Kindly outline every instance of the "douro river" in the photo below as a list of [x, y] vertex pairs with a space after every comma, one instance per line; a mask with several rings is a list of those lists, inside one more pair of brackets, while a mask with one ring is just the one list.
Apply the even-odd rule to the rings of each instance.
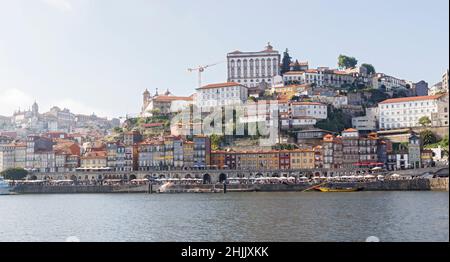
[[449, 192], [409, 192], [365, 192], [343, 193], [256, 193], [199, 194], [88, 194], [34, 195], [22, 195], [0, 196], [0, 241], [366, 241], [366, 239], [384, 241], [449, 241]]

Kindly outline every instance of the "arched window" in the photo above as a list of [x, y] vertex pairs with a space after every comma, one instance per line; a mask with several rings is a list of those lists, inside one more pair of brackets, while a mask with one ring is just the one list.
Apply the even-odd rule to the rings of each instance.
[[247, 65], [248, 67], [247, 63], [247, 59], [244, 59], [243, 62], [243, 76], [246, 77], [247, 75]]
[[265, 59], [262, 59], [261, 62], [261, 73], [262, 77], [265, 77], [266, 68], [265, 65]]
[[256, 59], [255, 62], [256, 76], [257, 77], [259, 77], [260, 71], [260, 63], [259, 59]]
[[278, 61], [275, 57], [272, 61], [273, 67], [273, 72], [272, 72], [274, 76], [278, 74], [278, 67], [277, 63], [278, 65]]
[[235, 61], [233, 60], [231, 60], [230, 71], [230, 75], [233, 79], [235, 75]]
[[254, 61], [255, 60], [251, 59], [249, 61], [250, 75], [250, 77], [253, 77], [254, 75]]
[[267, 75], [269, 76], [273, 75], [271, 73], [271, 60], [269, 57], [267, 60]]
[[237, 60], [237, 77], [241, 77], [241, 60]]

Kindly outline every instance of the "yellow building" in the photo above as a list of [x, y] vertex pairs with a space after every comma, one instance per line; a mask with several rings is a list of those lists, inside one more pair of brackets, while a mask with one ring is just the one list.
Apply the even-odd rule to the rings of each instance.
[[279, 87], [275, 87], [273, 88], [273, 92], [278, 95], [287, 98], [285, 99], [289, 99], [293, 96], [298, 95], [308, 89], [309, 85], [304, 84], [300, 85], [296, 84], [297, 85], [288, 85]]
[[194, 165], [194, 142], [190, 141], [185, 141], [183, 144], [183, 163], [184, 167], [193, 167]]
[[102, 168], [107, 167], [107, 152], [105, 151], [95, 151], [87, 153], [82, 157], [81, 158], [81, 167], [84, 168]]
[[315, 154], [313, 149], [298, 149], [296, 150], [291, 150], [290, 153], [290, 161], [291, 169], [314, 169], [315, 167]]
[[236, 169], [247, 169], [260, 170], [277, 169], [279, 168], [278, 151], [243, 151], [239, 152], [236, 152]]

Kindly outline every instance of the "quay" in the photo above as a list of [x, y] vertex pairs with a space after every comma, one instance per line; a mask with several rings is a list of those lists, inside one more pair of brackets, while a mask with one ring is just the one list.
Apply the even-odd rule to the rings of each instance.
[[203, 184], [178, 184], [174, 183], [133, 185], [129, 184], [105, 185], [84, 185], [80, 184], [66, 185], [28, 184], [17, 185], [14, 189], [14, 192], [20, 194], [62, 194], [85, 193], [216, 193], [239, 192], [304, 192], [313, 187], [319, 185], [325, 185], [331, 187], [354, 187], [363, 188], [364, 191], [449, 191], [449, 179], [448, 178], [425, 178], [409, 179], [387, 180], [353, 181], [335, 181], [325, 182], [321, 181], [313, 182], [285, 183], [269, 183], [265, 184], [253, 183], [243, 183], [233, 184], [229, 183]]
[[[304, 191], [309, 188], [325, 183], [329, 186], [349, 187], [353, 186], [362, 187], [365, 191], [430, 190], [448, 190], [448, 180], [449, 168], [437, 167], [414, 169], [377, 172], [373, 173], [367, 169], [346, 169], [332, 170], [328, 169], [300, 170], [195, 170], [172, 170], [139, 172], [133, 171], [125, 173], [107, 172], [40, 173], [32, 173], [28, 178], [27, 183], [18, 183], [14, 185], [13, 192], [21, 194], [81, 193], [183, 193], [202, 192], [206, 193], [215, 192], [273, 192], [277, 191], [294, 192]], [[385, 178], [395, 174], [396, 179], [377, 179], [378, 174]], [[261, 183], [258, 179], [267, 179], [267, 182]], [[341, 177], [348, 177], [352, 179], [338, 179]], [[365, 179], [368, 175], [372, 179]], [[170, 181], [179, 181], [167, 184]]]
[[[71, 180], [79, 182], [88, 181], [100, 181], [110, 179], [115, 179], [129, 181], [136, 179], [187, 179], [189, 178], [202, 180], [202, 184], [210, 184], [221, 183], [227, 179], [238, 178], [265, 177], [296, 177], [294, 178], [306, 177], [310, 178], [317, 177], [334, 177], [367, 174], [373, 173], [370, 169], [364, 168], [340, 169], [319, 169], [287, 169], [265, 170], [242, 170], [220, 169], [171, 170], [134, 171], [121, 172], [99, 171], [81, 172], [83, 171], [60, 173], [56, 172], [52, 173], [32, 173], [28, 175], [28, 179], [35, 180]], [[387, 171], [382, 172], [383, 175], [387, 175], [396, 174], [415, 177], [420, 175], [429, 174], [439, 176], [449, 176], [449, 166], [437, 166], [435, 167]]]

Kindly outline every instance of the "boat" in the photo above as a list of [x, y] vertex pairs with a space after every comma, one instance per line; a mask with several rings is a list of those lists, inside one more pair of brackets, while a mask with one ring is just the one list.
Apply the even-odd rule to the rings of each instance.
[[354, 192], [363, 190], [363, 188], [361, 187], [326, 187], [317, 187], [316, 189], [321, 192]]
[[11, 189], [12, 191], [12, 187], [1, 177], [0, 178], [0, 195], [8, 195], [12, 194]]

